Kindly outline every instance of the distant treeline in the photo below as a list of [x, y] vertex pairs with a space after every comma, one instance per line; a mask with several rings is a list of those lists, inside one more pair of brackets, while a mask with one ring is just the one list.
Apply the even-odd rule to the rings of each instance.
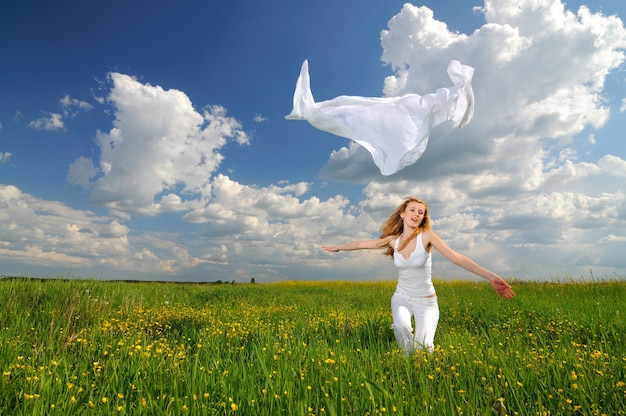
[[[43, 282], [52, 281], [56, 281], [95, 280], [113, 282], [136, 283], [142, 283], [183, 284], [213, 285], [230, 284], [237, 284], [234, 280], [229, 282], [220, 280], [212, 281], [174, 281], [152, 280], [122, 279], [95, 279], [97, 278], [90, 279], [63, 277], [51, 277], [47, 278], [23, 276], [0, 276], [0, 280], [13, 280], [36, 281]], [[255, 283], [255, 279], [253, 277], [250, 283]]]

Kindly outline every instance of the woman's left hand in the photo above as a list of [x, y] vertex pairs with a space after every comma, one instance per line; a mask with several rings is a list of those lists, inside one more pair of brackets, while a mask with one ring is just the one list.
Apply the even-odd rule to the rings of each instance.
[[507, 282], [500, 278], [490, 281], [493, 287], [499, 296], [509, 299], [514, 298], [515, 294], [511, 287]]

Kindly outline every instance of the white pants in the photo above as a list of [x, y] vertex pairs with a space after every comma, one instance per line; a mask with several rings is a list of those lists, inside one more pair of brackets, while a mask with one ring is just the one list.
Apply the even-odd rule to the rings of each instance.
[[[393, 326], [394, 333], [399, 346], [407, 356], [416, 349], [426, 349], [433, 352], [434, 346], [434, 338], [439, 319], [439, 310], [437, 297], [414, 297], [400, 291], [396, 291], [391, 299]], [[415, 321], [415, 330], [413, 330], [412, 323], [412, 317]]]

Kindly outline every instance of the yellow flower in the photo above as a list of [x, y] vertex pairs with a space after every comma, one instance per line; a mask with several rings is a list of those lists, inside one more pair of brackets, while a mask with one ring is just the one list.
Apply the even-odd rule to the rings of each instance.
[[232, 411], [236, 411], [238, 408], [237, 404], [233, 403], [231, 403], [231, 409]]

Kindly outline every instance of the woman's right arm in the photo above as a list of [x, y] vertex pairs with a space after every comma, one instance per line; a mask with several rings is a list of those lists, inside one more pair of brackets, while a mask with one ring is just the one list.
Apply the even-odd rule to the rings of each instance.
[[387, 247], [396, 237], [394, 236], [389, 236], [377, 239], [369, 240], [360, 240], [340, 245], [334, 246], [321, 246], [326, 251], [332, 252], [345, 251], [349, 251], [365, 249], [382, 249]]

